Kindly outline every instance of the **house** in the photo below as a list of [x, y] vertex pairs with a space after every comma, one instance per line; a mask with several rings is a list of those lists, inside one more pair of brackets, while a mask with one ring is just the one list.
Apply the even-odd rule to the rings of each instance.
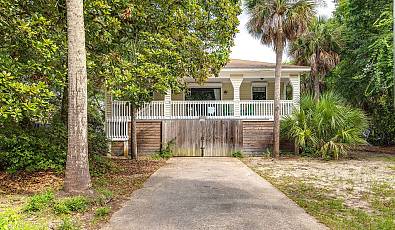
[[[179, 156], [229, 156], [232, 152], [239, 151], [252, 154], [261, 153], [271, 146], [273, 128], [274, 78], [275, 64], [262, 62], [233, 59], [221, 70], [218, 77], [211, 77], [203, 85], [195, 83], [194, 79], [186, 79], [188, 88], [187, 92], [175, 94], [168, 90], [167, 95], [155, 95], [152, 102], [144, 104], [137, 114], [137, 140], [139, 154], [149, 154], [159, 150], [163, 146], [170, 142], [174, 142], [174, 155]], [[106, 101], [106, 130], [107, 136], [112, 142], [112, 154], [121, 154], [128, 151], [130, 131], [130, 109], [127, 101], [112, 101], [110, 97]], [[281, 83], [281, 115], [283, 116], [291, 113], [293, 109], [297, 108], [300, 100], [300, 74], [309, 71], [309, 67], [293, 65], [283, 65]]]

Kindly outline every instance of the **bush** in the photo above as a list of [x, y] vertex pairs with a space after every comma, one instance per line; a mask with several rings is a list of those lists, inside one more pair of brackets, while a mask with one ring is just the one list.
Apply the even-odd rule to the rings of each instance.
[[15, 172], [22, 169], [30, 171], [53, 169], [58, 171], [63, 170], [65, 163], [67, 147], [67, 142], [65, 141], [67, 137], [67, 132], [61, 124], [54, 124], [49, 127], [43, 126], [35, 128], [24, 128], [17, 125], [11, 125], [0, 130], [0, 170], [5, 169], [10, 172]]
[[232, 153], [232, 157], [239, 158], [243, 158], [244, 157], [241, 151], [237, 151]]
[[346, 154], [349, 146], [355, 144], [361, 144], [366, 142], [363, 136], [363, 132], [368, 128], [368, 122], [366, 116], [361, 110], [350, 107], [338, 96], [331, 92], [322, 95], [318, 103], [310, 95], [302, 97], [301, 101], [300, 110], [294, 112], [283, 120], [282, 125], [282, 135], [290, 139], [294, 139], [301, 149], [303, 154], [309, 155], [320, 156], [323, 158], [333, 158], [337, 159]]
[[39, 194], [37, 194], [31, 197], [30, 198], [24, 210], [28, 212], [33, 212], [40, 211], [46, 208], [52, 203], [54, 199], [54, 195], [52, 191], [47, 191], [47, 192]]
[[173, 155], [173, 148], [175, 144], [175, 140], [174, 139], [165, 144], [165, 148], [163, 148], [154, 155], [153, 158], [158, 159], [168, 159], [172, 157]]
[[[19, 170], [36, 171], [52, 169], [50, 170], [63, 171], [66, 163], [67, 147], [67, 128], [65, 124], [55, 119], [50, 125], [45, 125], [38, 127], [33, 127], [33, 125], [27, 125], [23, 127], [19, 124], [9, 124], [5, 127], [0, 127], [0, 170], [6, 170], [9, 172], [15, 172]], [[90, 114], [88, 118], [88, 145], [91, 170], [95, 175], [103, 173], [111, 168], [109, 162], [99, 156], [106, 155], [108, 150], [107, 141], [104, 130], [103, 123], [99, 115], [94, 115]]]
[[88, 207], [89, 203], [88, 199], [82, 196], [77, 196], [73, 197], [70, 197], [56, 202], [54, 206], [54, 209], [55, 213], [60, 214], [68, 214], [72, 212], [84, 212]]

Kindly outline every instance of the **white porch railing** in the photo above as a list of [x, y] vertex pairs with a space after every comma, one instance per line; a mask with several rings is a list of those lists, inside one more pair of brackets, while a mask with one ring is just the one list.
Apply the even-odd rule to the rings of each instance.
[[[208, 119], [243, 119], [266, 120], [273, 120], [274, 109], [273, 108], [274, 100], [257, 101], [251, 100], [253, 101], [240, 101], [240, 117], [235, 117], [235, 101], [170, 101], [170, 103], [165, 105], [165, 101], [152, 101], [154, 102], [144, 104], [138, 111], [136, 115], [136, 120], [153, 120], [176, 119], [199, 119], [200, 117], [204, 117]], [[108, 139], [119, 141], [128, 140], [128, 123], [131, 119], [130, 103], [123, 101], [113, 101], [111, 108], [111, 116], [106, 119], [106, 131]], [[281, 100], [281, 116], [289, 115], [292, 112], [294, 105], [292, 100]]]
[[197, 119], [201, 117], [212, 118], [219, 119], [230, 118], [234, 117], [234, 101], [222, 101], [216, 100], [218, 101], [171, 101], [171, 119]]
[[154, 120], [163, 119], [165, 114], [164, 113], [164, 101], [153, 101], [150, 103], [145, 103], [138, 111], [136, 117], [136, 119], [145, 120]]
[[[241, 118], [246, 119], [265, 119], [272, 120], [274, 116], [274, 101], [272, 100], [257, 101], [252, 100], [254, 101], [240, 101], [240, 114]], [[292, 111], [293, 107], [293, 101], [291, 100], [282, 100], [280, 103], [280, 112], [281, 116], [289, 115]]]
[[106, 135], [108, 139], [115, 141], [124, 141], [128, 140], [129, 135], [128, 132], [128, 121], [129, 120], [120, 118], [121, 119], [111, 119], [106, 121], [105, 130], [106, 128]]

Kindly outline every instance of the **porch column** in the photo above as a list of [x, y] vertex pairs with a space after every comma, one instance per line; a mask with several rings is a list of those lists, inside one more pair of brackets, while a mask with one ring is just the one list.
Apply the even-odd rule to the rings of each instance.
[[289, 79], [292, 86], [292, 95], [293, 103], [295, 107], [299, 108], [300, 98], [300, 76], [296, 76], [298, 77], [292, 77]]
[[234, 94], [233, 92], [234, 98], [234, 116], [236, 117], [240, 117], [240, 86], [243, 80], [242, 76], [238, 77], [232, 77], [232, 75], [230, 79], [233, 87]]
[[164, 98], [164, 114], [165, 118], [168, 118], [168, 120], [171, 116], [171, 89], [169, 89], [169, 91], [168, 89]]

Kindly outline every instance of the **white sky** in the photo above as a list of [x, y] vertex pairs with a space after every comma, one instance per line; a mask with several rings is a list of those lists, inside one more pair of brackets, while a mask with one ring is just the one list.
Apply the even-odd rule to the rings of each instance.
[[[236, 46], [232, 47], [230, 57], [236, 59], [250, 60], [259, 61], [270, 62], [275, 63], [275, 54], [272, 48], [267, 46], [262, 45], [259, 41], [251, 36], [246, 29], [246, 24], [248, 20], [248, 15], [244, 12], [239, 16], [240, 24], [238, 28], [239, 32], [235, 38], [235, 45]], [[326, 17], [330, 17], [335, 7], [335, 6], [332, 0], [326, 0], [326, 6], [319, 7], [317, 10], [318, 14]], [[285, 60], [287, 60], [286, 54], [284, 56]]]

